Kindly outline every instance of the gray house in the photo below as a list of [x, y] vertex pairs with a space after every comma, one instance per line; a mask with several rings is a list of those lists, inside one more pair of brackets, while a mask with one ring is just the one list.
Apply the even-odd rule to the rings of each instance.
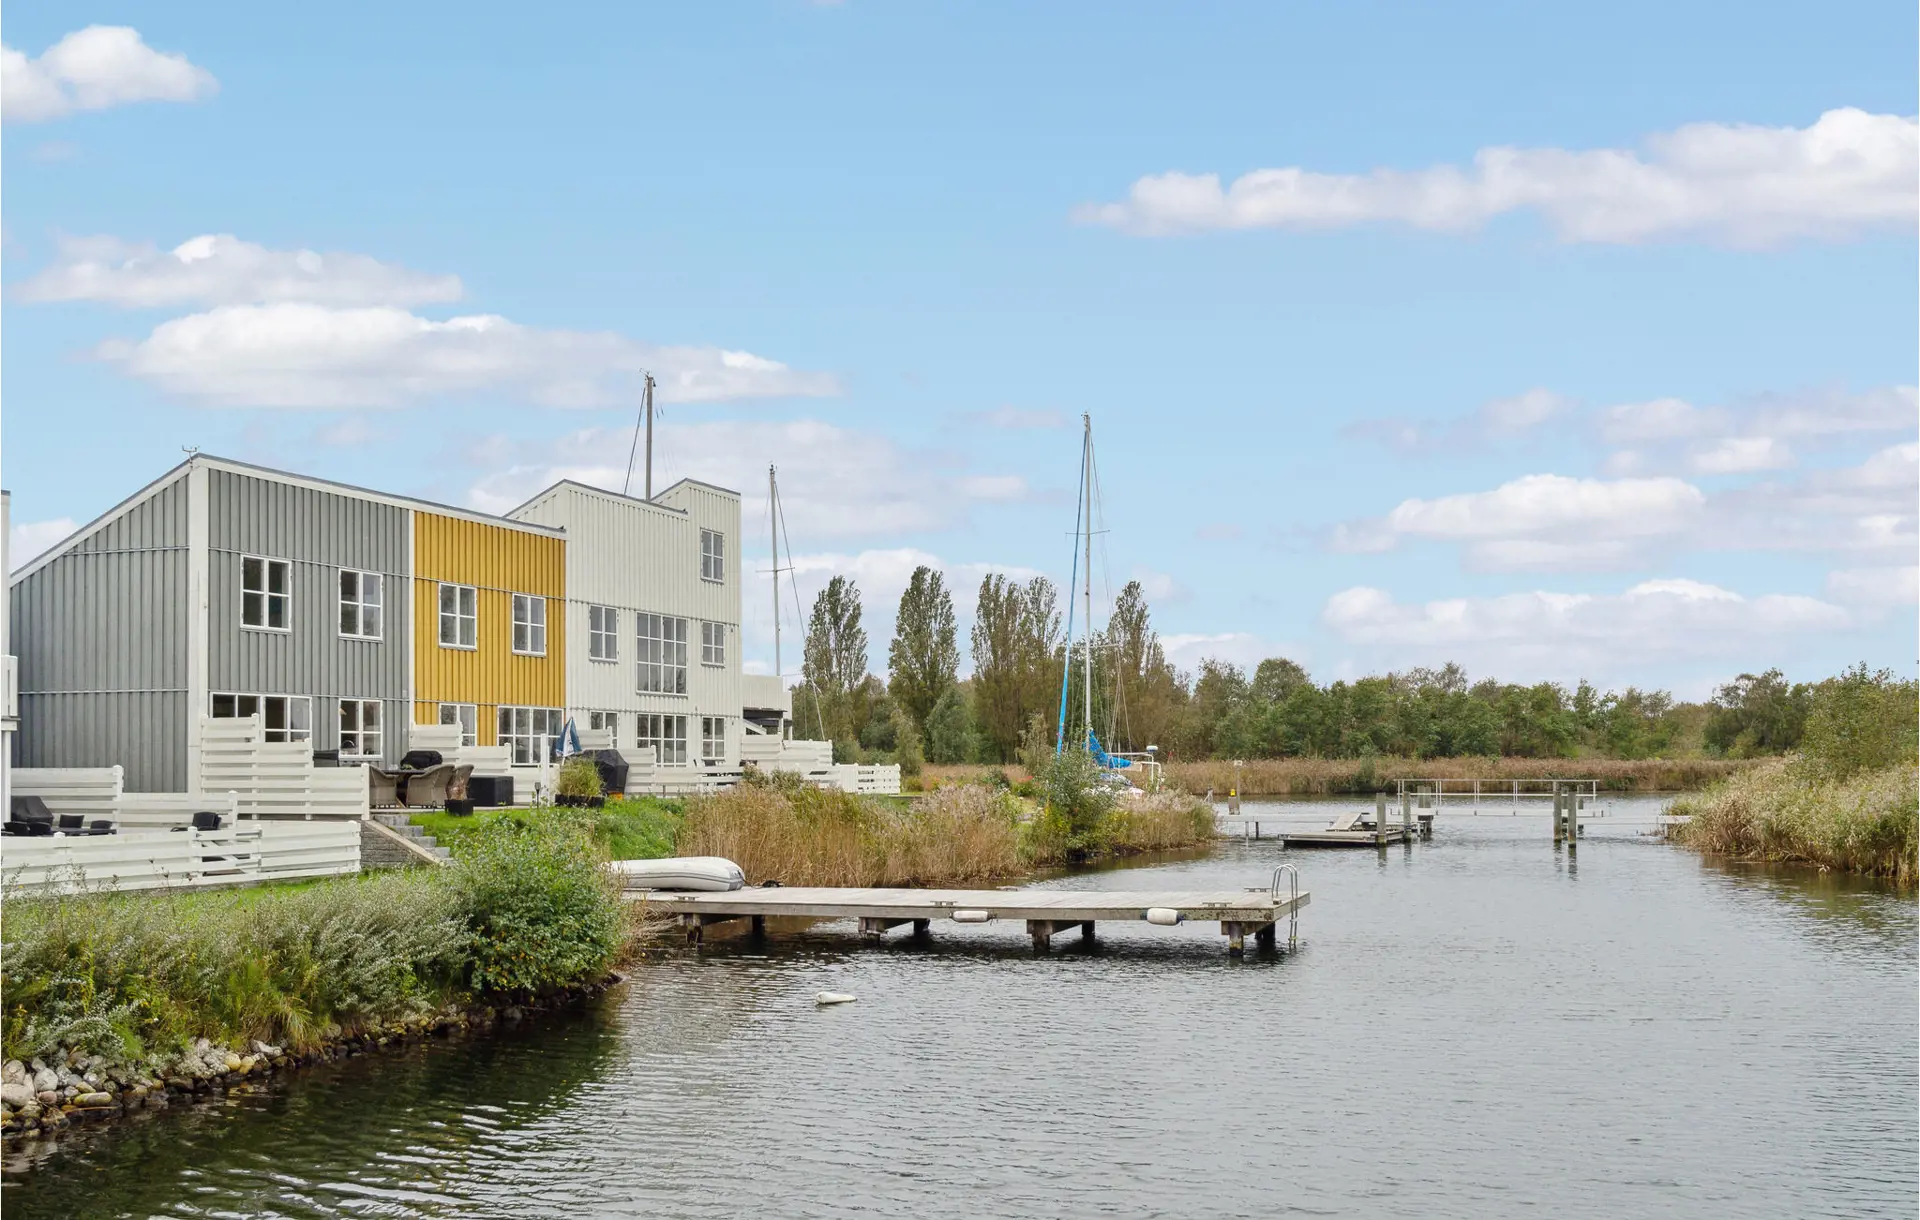
[[392, 762], [404, 750], [410, 691], [410, 507], [399, 498], [197, 454], [30, 563], [11, 578], [10, 634], [19, 655], [20, 718], [16, 759], [21, 766], [124, 766], [129, 791], [188, 791], [197, 773], [197, 736], [189, 731], [197, 715], [262, 715], [269, 740], [311, 741], [317, 750], [339, 750], [344, 758]]

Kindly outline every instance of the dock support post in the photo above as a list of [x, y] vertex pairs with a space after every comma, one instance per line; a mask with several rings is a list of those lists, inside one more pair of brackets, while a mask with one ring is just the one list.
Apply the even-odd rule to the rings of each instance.
[[[1411, 837], [1410, 831], [1413, 817], [1412, 810], [1413, 806], [1410, 794], [1403, 792], [1401, 805], [1403, 833], [1410, 841]], [[1425, 808], [1425, 800], [1423, 795], [1421, 805]]]
[[1080, 922], [1080, 934], [1082, 942], [1091, 942], [1095, 940], [1095, 922], [1091, 920]]
[[914, 919], [912, 929], [912, 936], [918, 940], [924, 940], [930, 936], [931, 919]]
[[755, 939], [764, 939], [766, 932], [765, 916], [756, 915], [751, 917], [751, 936]]
[[1383, 791], [1376, 794], [1375, 827], [1376, 846], [1385, 847], [1385, 832], [1387, 809], [1387, 795]]
[[1553, 832], [1554, 842], [1557, 847], [1563, 840], [1564, 826], [1563, 814], [1564, 798], [1557, 781], [1554, 786], [1553, 797]]
[[1228, 939], [1228, 953], [1232, 956], [1244, 956], [1244, 925], [1238, 921], [1222, 921], [1221, 930]]
[[1255, 934], [1256, 947], [1260, 950], [1271, 951], [1276, 948], [1277, 936], [1277, 922], [1269, 922], [1257, 926]]
[[1056, 934], [1079, 926], [1083, 931], [1083, 938], [1091, 939], [1091, 923], [1045, 919], [1028, 919], [1027, 926], [1036, 952], [1049, 952], [1051, 939]]

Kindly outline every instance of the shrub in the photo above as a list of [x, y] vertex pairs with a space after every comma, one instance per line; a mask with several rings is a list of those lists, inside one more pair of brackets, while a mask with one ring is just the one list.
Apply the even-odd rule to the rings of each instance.
[[1897, 680], [1890, 670], [1869, 671], [1863, 662], [1813, 688], [1801, 744], [1804, 764], [1820, 777], [1839, 781], [1864, 771], [1886, 768], [1915, 758], [1920, 719], [1915, 682]]
[[537, 831], [502, 824], [501, 832], [480, 838], [461, 858], [454, 877], [467, 930], [467, 984], [475, 991], [535, 994], [590, 980], [605, 972], [619, 950], [625, 915], [622, 897], [589, 837], [575, 828], [557, 825]]
[[1104, 851], [1110, 846], [1108, 818], [1114, 807], [1115, 793], [1102, 782], [1103, 774], [1097, 763], [1084, 751], [1068, 749], [1030, 764], [1043, 808], [1035, 824], [1035, 851], [1047, 857], [1079, 862]]
[[1806, 862], [1825, 868], [1882, 875], [1910, 885], [1916, 878], [1916, 856], [1920, 851], [1920, 797], [1915, 794], [1920, 775], [1911, 762], [1865, 771], [1837, 780], [1795, 758], [1771, 761], [1741, 773], [1699, 795], [1676, 801], [1671, 811], [1691, 819], [1670, 829], [1670, 837], [1697, 849], [1738, 858]]
[[576, 798], [591, 798], [603, 795], [603, 784], [598, 768], [591, 759], [581, 756], [576, 756], [565, 761], [560, 768], [554, 784], [554, 795]]

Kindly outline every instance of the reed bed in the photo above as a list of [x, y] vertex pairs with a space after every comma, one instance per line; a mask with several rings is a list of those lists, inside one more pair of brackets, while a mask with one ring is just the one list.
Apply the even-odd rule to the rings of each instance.
[[1034, 868], [1093, 858], [1190, 847], [1212, 840], [1213, 814], [1204, 802], [1182, 793], [1167, 792], [1117, 802], [1103, 818], [1097, 856], [1076, 855], [1030, 802], [989, 784], [946, 784], [911, 802], [875, 801], [840, 792], [753, 783], [689, 802], [677, 847], [681, 855], [720, 855], [741, 865], [750, 885], [773, 879], [789, 885], [846, 886], [934, 886], [964, 884], [1013, 877]]
[[1603, 790], [1622, 793], [1698, 790], [1756, 764], [1746, 761], [1711, 759], [1649, 759], [1645, 760], [1485, 757], [1418, 759], [1390, 757], [1356, 759], [1298, 758], [1247, 760], [1237, 769], [1229, 759], [1167, 763], [1166, 776], [1177, 785], [1196, 792], [1211, 790], [1223, 797], [1237, 781], [1242, 796], [1304, 796], [1368, 794], [1404, 779], [1466, 779], [1495, 784], [1559, 778], [1597, 779]]
[[1676, 801], [1671, 810], [1690, 819], [1669, 828], [1669, 838], [1705, 852], [1737, 859], [1808, 863], [1821, 868], [1882, 876], [1908, 886], [1916, 882], [1917, 826], [1920, 822], [1920, 770], [1910, 763], [1868, 770], [1843, 779], [1826, 778], [1797, 759], [1772, 760], [1724, 780], [1703, 793]]

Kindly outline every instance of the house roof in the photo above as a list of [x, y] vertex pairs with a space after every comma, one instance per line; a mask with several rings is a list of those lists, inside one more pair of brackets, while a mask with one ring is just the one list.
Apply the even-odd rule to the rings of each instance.
[[9, 585], [16, 584], [134, 508], [186, 476], [196, 466], [280, 482], [414, 510], [424, 511], [547, 536], [564, 537], [564, 528], [541, 525], [412, 497], [408, 497], [207, 454], [194, 454], [54, 545], [9, 576]]

